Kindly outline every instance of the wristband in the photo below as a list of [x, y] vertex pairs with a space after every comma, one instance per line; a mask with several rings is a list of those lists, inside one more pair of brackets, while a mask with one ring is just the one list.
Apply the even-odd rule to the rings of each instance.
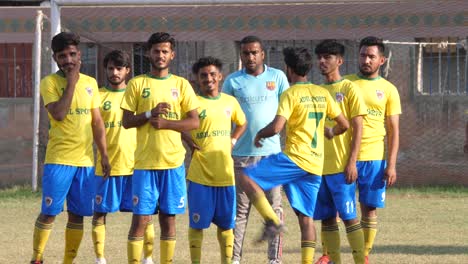
[[145, 112], [145, 116], [148, 120], [149, 119], [151, 118], [151, 111], [147, 111]]
[[333, 130], [333, 127], [329, 129], [329, 130], [331, 134], [333, 138], [335, 134]]
[[236, 145], [237, 141], [237, 139], [235, 138], [231, 138], [231, 143], [234, 147]]

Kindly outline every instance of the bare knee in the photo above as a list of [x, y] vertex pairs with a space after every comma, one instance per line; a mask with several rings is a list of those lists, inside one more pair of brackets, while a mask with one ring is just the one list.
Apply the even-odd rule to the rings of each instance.
[[160, 213], [159, 216], [159, 221], [161, 232], [161, 236], [168, 237], [174, 237], [176, 234], [176, 216], [172, 214], [168, 214]]
[[140, 237], [144, 236], [144, 233], [147, 225], [151, 220], [151, 216], [149, 215], [137, 215], [133, 214], [132, 218], [132, 222], [129, 233], [129, 236], [136, 237]]

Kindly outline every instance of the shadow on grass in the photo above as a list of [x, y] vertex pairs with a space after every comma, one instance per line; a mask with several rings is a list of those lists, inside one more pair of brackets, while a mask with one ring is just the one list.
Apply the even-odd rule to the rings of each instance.
[[[386, 245], [374, 245], [373, 249], [371, 254], [389, 254], [393, 253], [413, 255], [465, 255], [468, 251], [468, 246], [461, 246], [453, 245], [455, 246], [443, 245]], [[300, 253], [300, 248], [296, 249], [283, 249], [283, 253]], [[351, 253], [351, 249], [347, 246], [343, 247], [342, 245], [341, 253]], [[320, 246], [316, 249], [321, 252]]]

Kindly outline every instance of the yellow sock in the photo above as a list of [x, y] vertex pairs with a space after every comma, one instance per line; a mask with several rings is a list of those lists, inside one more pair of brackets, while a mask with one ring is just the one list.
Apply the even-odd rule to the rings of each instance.
[[301, 243], [301, 252], [302, 264], [311, 264], [313, 263], [315, 250], [316, 242], [314, 241], [302, 240]]
[[43, 259], [43, 253], [53, 226], [53, 223], [49, 224], [43, 223], [38, 220], [40, 219], [37, 219], [35, 223], [34, 233], [33, 238], [33, 254], [31, 260], [34, 261], [39, 261]]
[[106, 230], [105, 223], [101, 221], [97, 221], [93, 220], [92, 225], [92, 237], [96, 258], [104, 258], [104, 248], [105, 244]]
[[68, 222], [67, 225], [65, 232], [65, 252], [63, 262], [65, 264], [72, 264], [77, 254], [83, 235], [83, 223], [76, 223]]
[[263, 219], [267, 221], [269, 220], [273, 221], [274, 224], [278, 225], [280, 224], [280, 220], [274, 211], [266, 197], [264, 193], [262, 192], [257, 192], [259, 193], [255, 193], [251, 200], [253, 204], [263, 218]]
[[[324, 232], [321, 231], [320, 234], [321, 239], [322, 251], [322, 255], [328, 255], [328, 251], [326, 246], [324, 242], [325, 238], [324, 237]], [[322, 225], [323, 227], [323, 224]]]
[[193, 264], [199, 264], [201, 260], [201, 249], [203, 238], [203, 230], [199, 229], [197, 229], [189, 228], [188, 234], [191, 262]]
[[176, 239], [174, 235], [174, 237], [165, 237], [161, 236], [160, 239], [160, 264], [162, 264], [173, 263], [173, 259], [175, 248], [176, 243]]
[[362, 217], [361, 222], [362, 229], [364, 234], [364, 239], [365, 243], [364, 248], [364, 252], [365, 256], [368, 256], [372, 249], [377, 231], [377, 217]]
[[217, 232], [217, 236], [220, 247], [221, 255], [221, 262], [219, 262], [223, 264], [227, 264], [231, 263], [233, 252], [234, 236], [233, 229], [225, 230], [222, 229], [218, 227]]
[[364, 254], [364, 236], [362, 228], [360, 223], [356, 223], [347, 227], [346, 228], [347, 237], [351, 248], [354, 261], [355, 264], [364, 264], [365, 259]]
[[127, 243], [127, 251], [128, 263], [131, 264], [140, 264], [141, 259], [141, 255], [143, 248], [144, 238], [142, 237], [130, 237], [129, 235]]
[[339, 228], [337, 224], [332, 225], [328, 226], [322, 224], [322, 227], [321, 232], [324, 246], [327, 250], [327, 252], [331, 259], [335, 264], [341, 264], [340, 245], [340, 239]]
[[152, 258], [153, 251], [154, 245], [154, 240], [155, 236], [154, 231], [154, 226], [153, 222], [149, 222], [146, 227], [144, 237], [144, 245], [143, 249], [144, 257], [145, 259], [150, 258]]

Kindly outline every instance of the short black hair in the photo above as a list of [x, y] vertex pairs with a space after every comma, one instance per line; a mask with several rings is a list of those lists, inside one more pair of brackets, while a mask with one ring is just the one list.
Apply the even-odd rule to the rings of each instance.
[[377, 46], [379, 51], [381, 55], [384, 55], [385, 51], [385, 46], [382, 39], [374, 36], [369, 36], [364, 38], [360, 41], [359, 48], [360, 49], [364, 46], [368, 46], [366, 47], [373, 46]]
[[316, 55], [322, 54], [326, 54], [335, 55], [343, 57], [345, 52], [345, 48], [343, 44], [339, 43], [336, 39], [325, 39], [317, 45], [314, 51]]
[[252, 43], [259, 43], [262, 50], [264, 49], [263, 45], [263, 41], [258, 37], [256, 36], [250, 35], [245, 37], [240, 41], [240, 45]]
[[287, 47], [283, 49], [284, 60], [287, 66], [292, 69], [294, 73], [302, 77], [306, 76], [312, 67], [313, 62], [312, 61], [312, 57], [307, 48], [301, 47], [293, 48], [295, 47]]
[[150, 50], [153, 44], [164, 43], [169, 42], [171, 45], [171, 49], [174, 50], [176, 43], [175, 44], [175, 39], [173, 36], [166, 32], [156, 32], [151, 35], [147, 42], [147, 50]]
[[78, 46], [80, 42], [80, 37], [78, 34], [71, 32], [61, 32], [53, 37], [52, 39], [51, 46], [53, 52], [56, 53], [62, 51], [67, 47], [71, 45], [75, 46], [79, 47]]
[[107, 54], [106, 55], [103, 62], [105, 69], [111, 60], [115, 66], [119, 67], [123, 67], [130, 68], [130, 59], [129, 55], [125, 52], [121, 50], [113, 50]]
[[217, 58], [209, 56], [205, 57], [203, 57], [193, 64], [192, 69], [192, 73], [196, 75], [197, 75], [200, 69], [204, 67], [212, 65], [216, 67], [221, 73], [223, 65], [223, 64], [221, 60]]

